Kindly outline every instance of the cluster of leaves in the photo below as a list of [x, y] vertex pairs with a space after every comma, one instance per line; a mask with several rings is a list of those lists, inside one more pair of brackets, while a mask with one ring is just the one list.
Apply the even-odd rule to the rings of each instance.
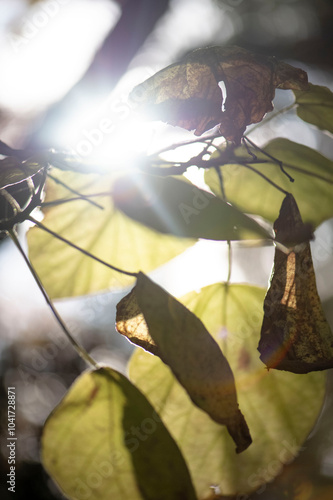
[[[29, 257], [51, 299], [87, 294], [136, 282], [134, 289], [117, 305], [117, 330], [139, 346], [129, 365], [129, 380], [111, 368], [99, 368], [83, 373], [47, 420], [42, 439], [43, 464], [68, 498], [203, 499], [210, 495], [212, 485], [218, 485], [223, 495], [235, 495], [250, 492], [274, 477], [296, 454], [318, 416], [324, 396], [325, 376], [320, 371], [333, 365], [332, 334], [324, 317], [316, 288], [309, 243], [312, 232], [321, 222], [333, 216], [333, 162], [312, 149], [282, 138], [273, 140], [260, 150], [242, 138], [246, 125], [260, 121], [272, 107], [275, 88], [293, 88], [298, 117], [324, 130], [332, 131], [333, 96], [328, 89], [308, 84], [305, 72], [270, 58], [262, 58], [242, 49], [214, 47], [193, 52], [182, 61], [161, 71], [134, 90], [131, 98], [166, 121], [201, 133], [214, 124], [231, 143], [202, 138], [202, 153], [188, 161], [168, 164], [161, 155], [153, 155], [127, 173], [97, 173], [74, 157], [54, 152], [26, 158], [12, 150], [0, 167], [1, 194], [4, 201], [1, 220], [7, 232], [24, 217], [38, 224], [28, 232]], [[199, 238], [227, 241], [253, 239], [264, 242], [274, 234], [247, 214], [255, 214], [275, 224], [276, 244], [275, 266], [269, 292], [253, 286], [219, 283], [177, 300], [152, 281], [145, 274], [180, 253]], [[210, 193], [179, 177], [191, 164], [203, 168]], [[17, 207], [10, 188], [28, 180], [34, 183], [26, 186], [27, 200]], [[44, 219], [41, 225], [30, 214], [37, 203], [43, 207]], [[223, 80], [227, 94], [223, 111], [219, 82]], [[41, 202], [41, 186], [47, 173], [46, 198]], [[281, 369], [266, 371], [260, 359], [269, 367]], [[108, 269], [100, 263], [111, 263]]]

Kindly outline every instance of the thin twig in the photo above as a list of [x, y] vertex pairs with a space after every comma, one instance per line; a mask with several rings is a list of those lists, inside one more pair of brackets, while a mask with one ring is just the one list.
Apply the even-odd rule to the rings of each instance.
[[90, 366], [95, 369], [99, 368], [98, 364], [89, 354], [75, 339], [69, 331], [66, 325], [59, 314], [45, 290], [40, 279], [31, 263], [23, 250], [21, 245], [14, 230], [12, 229], [8, 231], [8, 232], [14, 243], [18, 249], [25, 261], [35, 281], [52, 312], [55, 318], [65, 334], [77, 352], [84, 361]]
[[257, 157], [251, 150], [245, 139], [245, 137], [242, 137], [242, 142], [246, 149], [248, 153], [252, 158], [253, 160], [257, 160], [258, 159]]
[[[186, 162], [176, 164], [170, 163], [171, 167], [160, 167], [157, 165], [151, 166], [143, 165], [139, 168], [146, 173], [156, 174], [160, 176], [181, 175], [186, 172], [189, 167], [193, 165], [205, 169], [216, 168], [226, 164], [238, 164], [242, 165], [244, 162], [254, 164], [262, 164], [269, 163], [269, 160], [260, 159], [250, 160], [243, 157], [238, 157], [221, 159], [221, 157], [217, 158], [212, 158], [208, 160], [204, 160], [197, 157], [195, 157]], [[165, 165], [165, 162], [161, 160], [161, 164]]]
[[250, 143], [254, 148], [261, 152], [266, 156], [279, 165], [280, 169], [284, 175], [286, 175], [290, 181], [290, 182], [294, 182], [294, 179], [286, 171], [283, 166], [283, 162], [274, 157], [258, 146], [246, 136], [244, 134], [243, 139], [244, 139]]
[[[82, 196], [78, 196], [78, 197], [60, 199], [48, 202], [44, 202], [40, 204], [42, 208], [51, 206], [55, 206], [74, 201], [82, 201]], [[109, 192], [94, 193], [92, 194], [86, 195], [85, 198], [89, 198], [107, 196], [111, 196], [110, 190]]]
[[263, 178], [270, 184], [280, 191], [286, 195], [290, 193], [282, 188], [262, 173], [253, 167], [246, 163], [242, 163], [241, 165], [251, 170]]
[[74, 189], [69, 186], [65, 183], [52, 175], [53, 174], [48, 173], [48, 177], [52, 179], [52, 180], [66, 189], [70, 192], [76, 195], [81, 198], [81, 199], [86, 201], [100, 209], [104, 209], [105, 208], [94, 201], [89, 199], [87, 196], [80, 193]]
[[302, 174], [310, 176], [328, 183], [331, 184], [333, 184], [333, 180], [327, 178], [319, 174], [314, 173], [300, 167], [299, 167], [292, 165], [287, 164], [287, 167], [291, 170], [302, 173]]
[[228, 247], [228, 273], [227, 280], [226, 284], [229, 285], [230, 283], [232, 268], [232, 249], [231, 240], [229, 240], [227, 241]]
[[44, 225], [35, 219], [31, 216], [27, 216], [27, 220], [29, 220], [36, 225], [41, 229], [47, 232], [56, 238], [63, 242], [87, 256], [91, 258], [105, 266], [115, 271], [128, 276], [137, 277], [138, 275], [137, 273], [126, 271], [112, 265], [108, 263], [87, 251], [76, 245], [70, 241], [48, 228]]
[[150, 156], [158, 156], [163, 153], [165, 152], [174, 150], [180, 147], [181, 147], [198, 143], [202, 142], [202, 143], [206, 144], [208, 142], [206, 141], [211, 141], [218, 138], [222, 138], [220, 134], [214, 134], [214, 135], [202, 138], [202, 137], [193, 140], [185, 141], [168, 146], [154, 153]]
[[214, 167], [216, 172], [218, 176], [221, 193], [222, 199], [226, 202], [227, 200], [225, 191], [224, 186], [223, 178], [222, 174], [221, 169], [220, 167]]
[[[223, 304], [223, 322], [225, 327], [227, 327], [227, 310], [228, 294], [231, 276], [232, 270], [232, 247], [231, 240], [227, 240], [228, 250], [228, 272], [227, 279], [225, 283], [225, 292]], [[224, 187], [224, 183], [223, 178], [222, 171], [220, 167], [215, 167], [219, 180], [220, 189], [222, 198], [224, 202], [227, 202], [227, 199]]]

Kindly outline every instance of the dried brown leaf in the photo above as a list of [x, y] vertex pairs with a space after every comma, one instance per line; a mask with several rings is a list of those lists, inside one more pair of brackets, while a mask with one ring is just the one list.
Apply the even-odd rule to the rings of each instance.
[[[329, 325], [325, 317], [317, 289], [309, 241], [297, 245], [289, 253], [285, 253], [277, 247], [275, 253], [274, 268], [269, 289], [264, 302], [264, 317], [258, 349], [261, 354], [260, 359], [269, 367], [299, 373], [328, 369], [333, 367], [333, 336]], [[296, 203], [292, 195], [287, 195], [282, 204], [279, 216], [274, 225], [277, 241], [288, 245], [292, 241], [299, 240], [301, 234], [308, 234], [308, 226], [303, 223]]]
[[[130, 96], [131, 101], [139, 105], [139, 109], [149, 114], [154, 119], [159, 119], [168, 123], [182, 127], [188, 130], [195, 130], [195, 134], [199, 135], [218, 124], [220, 133], [227, 139], [238, 143], [248, 125], [262, 121], [265, 114], [273, 109], [272, 101], [275, 94], [275, 88], [287, 89], [306, 90], [308, 86], [306, 72], [270, 57], [258, 55], [237, 46], [223, 47], [213, 46], [192, 51], [180, 61], [165, 68], [134, 88]], [[219, 82], [224, 82], [227, 97], [223, 103]]]

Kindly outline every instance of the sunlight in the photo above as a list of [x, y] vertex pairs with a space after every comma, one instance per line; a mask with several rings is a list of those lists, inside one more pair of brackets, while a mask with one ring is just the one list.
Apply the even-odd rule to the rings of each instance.
[[147, 153], [152, 142], [155, 132], [155, 124], [144, 120], [140, 115], [132, 112], [124, 96], [101, 102], [91, 95], [87, 95], [82, 106], [75, 106], [68, 115], [65, 126], [56, 128], [55, 138], [57, 142], [83, 159], [87, 159], [92, 163], [105, 164], [110, 168], [120, 167], [134, 161], [141, 155]]
[[[116, 88], [107, 99], [101, 100], [90, 94], [82, 97], [82, 106], [76, 104], [68, 113], [68, 117], [63, 127], [56, 126], [54, 140], [83, 159], [88, 159], [90, 163], [106, 164], [109, 169], [128, 167], [135, 167], [135, 163], [144, 155], [150, 155], [168, 148], [174, 148], [165, 152], [160, 156], [167, 161], [173, 161], [184, 162], [197, 155], [203, 148], [203, 144], [192, 133], [178, 127], [174, 127], [158, 121], [150, 121], [144, 114], [133, 109], [128, 102], [128, 94], [137, 83], [142, 80], [139, 75], [147, 72], [141, 67], [134, 78], [126, 78], [121, 80]], [[176, 144], [185, 144], [176, 148]], [[131, 87], [130, 81], [134, 81]]]
[[95, 53], [95, 49], [103, 40], [110, 29], [118, 20], [120, 13], [120, 7], [109, 1], [99, 0], [92, 3], [86, 0], [76, 0], [69, 2], [54, 3], [41, 2], [30, 8], [21, 25], [13, 25], [11, 31], [5, 35], [1, 41], [0, 64], [3, 69], [0, 85], [0, 106], [16, 114], [31, 113], [36, 113], [62, 97], [68, 90], [82, 75]]

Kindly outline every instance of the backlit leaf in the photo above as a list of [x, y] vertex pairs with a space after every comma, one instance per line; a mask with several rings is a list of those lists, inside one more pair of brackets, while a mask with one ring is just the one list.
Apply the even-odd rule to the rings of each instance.
[[188, 464], [199, 498], [209, 497], [211, 485], [218, 485], [223, 495], [241, 495], [255, 490], [278, 474], [283, 464], [292, 461], [315, 423], [323, 401], [325, 389], [325, 375], [321, 372], [300, 375], [274, 370], [267, 371], [259, 359], [257, 347], [263, 314], [262, 307], [265, 294], [264, 289], [242, 285], [232, 285], [216, 284], [202, 289], [200, 293], [193, 292], [184, 297], [183, 303], [201, 319], [220, 345], [229, 362], [235, 376], [239, 404], [250, 428], [253, 441], [250, 447], [241, 454], [235, 455], [233, 443], [225, 428], [218, 425], [193, 405], [186, 393], [169, 370], [158, 358], [138, 349], [130, 362], [130, 377], [154, 405], [179, 445]]
[[333, 93], [326, 87], [310, 84], [309, 86], [309, 90], [305, 91], [299, 90], [294, 90], [295, 97], [296, 97], [297, 111], [298, 116], [305, 121], [314, 125], [323, 130], [326, 130], [333, 133]]
[[[277, 248], [275, 250], [274, 266], [269, 289], [265, 298], [264, 307], [265, 312], [258, 349], [261, 354], [260, 359], [269, 367], [299, 373], [307, 373], [314, 370], [323, 370], [333, 367], [333, 335], [324, 314], [320, 299], [318, 295], [309, 241], [295, 247], [288, 255]], [[277, 241], [286, 244], [292, 239], [294, 234], [303, 230], [304, 226], [296, 203], [293, 196], [289, 195], [283, 201], [279, 216], [274, 225]]]
[[109, 368], [103, 368], [93, 372], [86, 372], [78, 378], [63, 399], [47, 419], [44, 427], [42, 441], [42, 458], [44, 466], [68, 498], [75, 500], [129, 500], [195, 500], [195, 495], [188, 470], [178, 447], [152, 406], [142, 394], [121, 374]]
[[[286, 139], [275, 139], [267, 144], [264, 150], [282, 162], [288, 173], [294, 178], [296, 182], [292, 183], [280, 170], [278, 164], [271, 162], [253, 165], [254, 168], [294, 196], [297, 200], [303, 220], [310, 223], [315, 227], [327, 219], [333, 216], [333, 162], [316, 151], [303, 145], [292, 142]], [[254, 172], [239, 164], [229, 164], [221, 167], [227, 199], [241, 210], [247, 213], [257, 214], [273, 222], [276, 218], [285, 195]], [[213, 192], [221, 196], [218, 177], [214, 170], [210, 169], [205, 176], [205, 180]], [[246, 149], [240, 148], [236, 154], [246, 157]], [[261, 152], [255, 154], [260, 158], [268, 160]]]
[[[102, 205], [103, 209], [93, 206], [85, 200], [79, 200], [46, 208], [43, 224], [67, 239], [109, 263], [128, 271], [151, 270], [171, 259], [193, 243], [193, 240], [183, 240], [170, 236], [161, 235], [134, 222], [114, 207], [110, 194], [114, 180], [114, 176], [83, 175], [66, 172], [57, 173], [52, 171], [52, 175], [58, 175], [59, 179], [82, 194], [87, 195], [105, 193], [92, 199]], [[129, 284], [133, 279], [115, 272], [87, 257], [40, 229], [35, 227], [28, 232], [29, 255], [34, 266], [39, 274], [46, 289], [51, 297], [64, 297], [88, 294], [112, 287], [119, 287]], [[76, 197], [61, 186], [48, 181], [46, 202]]]
[[262, 238], [268, 238], [272, 236], [252, 219], [247, 216], [234, 207], [208, 192], [201, 189], [188, 182], [171, 177], [167, 178], [142, 174], [120, 178], [114, 185], [113, 194], [116, 206], [130, 217], [162, 233], [167, 233], [182, 237], [197, 238], [203, 238], [215, 240], [232, 240]]
[[[223, 47], [213, 46], [195, 50], [187, 55], [182, 60], [163, 69], [136, 87], [130, 95], [130, 99], [139, 106], [139, 110], [150, 114], [153, 119], [157, 119], [191, 130], [195, 129], [195, 134], [199, 135], [218, 124], [220, 133], [228, 140], [239, 142], [248, 124], [260, 122], [266, 113], [273, 109], [272, 101], [275, 93], [275, 88], [290, 89], [307, 89], [307, 74], [302, 70], [278, 61], [273, 57], [260, 56], [237, 46]], [[222, 96], [219, 82], [224, 82], [226, 93], [222, 111]]]
[[[218, 345], [198, 318], [172, 296], [140, 272], [134, 289], [135, 298], [147, 325], [147, 336], [153, 339], [153, 349], [149, 349], [148, 341], [145, 347], [154, 352], [168, 365], [195, 404], [209, 414], [213, 420], [226, 426], [236, 445], [237, 453], [245, 450], [251, 443], [251, 439], [247, 425], [243, 416], [238, 407], [236, 391], [232, 372]], [[117, 329], [123, 328], [124, 309], [128, 304], [128, 300], [117, 305]], [[129, 323], [134, 327], [138, 326], [142, 331], [142, 316], [137, 314], [137, 310], [131, 308], [129, 312], [134, 312], [135, 316], [127, 319], [126, 331]], [[133, 299], [133, 292], [129, 295]], [[125, 330], [120, 332], [126, 334]]]
[[158, 348], [156, 344], [149, 333], [148, 327], [137, 300], [136, 287], [134, 287], [131, 292], [121, 299], [121, 301], [117, 304], [116, 327], [117, 331], [126, 337], [129, 341], [155, 355], [159, 355]]

